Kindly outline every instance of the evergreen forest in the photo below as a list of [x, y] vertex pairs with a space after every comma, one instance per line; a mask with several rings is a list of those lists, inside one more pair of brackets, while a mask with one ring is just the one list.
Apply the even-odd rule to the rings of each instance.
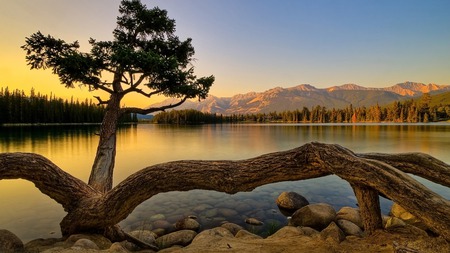
[[242, 123], [246, 122], [263, 123], [277, 122], [278, 123], [342, 123], [375, 122], [412, 123], [421, 123], [445, 121], [450, 120], [450, 104], [446, 103], [436, 103], [427, 92], [421, 98], [398, 101], [386, 106], [375, 105], [370, 107], [358, 107], [354, 108], [351, 104], [343, 109], [328, 108], [321, 106], [316, 106], [310, 109], [306, 107], [292, 111], [275, 112], [251, 114], [241, 114], [225, 115], [200, 112], [192, 109], [186, 110], [174, 110], [166, 112], [162, 112], [154, 116], [153, 122], [161, 124], [192, 124], [215, 123]]
[[[23, 90], [16, 89], [11, 91], [7, 88], [0, 88], [0, 124], [37, 124], [60, 123], [101, 123], [104, 114], [105, 108], [94, 103], [90, 100], [81, 101], [72, 99], [70, 100], [59, 98], [52, 94], [48, 95], [44, 95], [37, 93], [32, 89], [28, 97]], [[133, 122], [137, 121], [136, 115], [126, 115], [121, 122]]]

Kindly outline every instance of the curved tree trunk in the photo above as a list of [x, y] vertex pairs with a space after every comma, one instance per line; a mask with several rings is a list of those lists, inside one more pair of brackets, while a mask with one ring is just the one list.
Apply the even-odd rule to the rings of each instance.
[[[381, 215], [379, 209], [371, 210], [377, 206], [377, 192], [384, 194], [418, 217], [429, 227], [450, 241], [450, 201], [443, 198], [416, 181], [404, 172], [413, 173], [448, 186], [450, 166], [430, 156], [422, 154], [401, 154], [397, 155], [369, 154], [356, 154], [349, 150], [338, 145], [315, 143], [310, 143], [288, 151], [272, 153], [249, 159], [236, 161], [178, 161], [154, 165], [137, 172], [104, 194], [63, 172], [48, 160], [38, 155], [20, 153], [0, 154], [0, 179], [23, 178], [33, 182], [41, 191], [62, 204], [68, 213], [61, 223], [61, 227], [63, 235], [86, 231], [103, 233], [120, 237], [116, 224], [127, 217], [135, 207], [147, 199], [159, 193], [173, 191], [184, 191], [194, 189], [204, 189], [232, 193], [251, 190], [259, 186], [276, 182], [309, 179], [334, 174], [346, 180], [354, 187], [360, 207], [365, 206], [368, 211], [363, 217], [366, 230], [370, 232], [378, 228]], [[370, 197], [365, 196], [364, 192], [370, 192]]]
[[89, 179], [89, 185], [102, 192], [108, 192], [112, 187], [113, 172], [115, 164], [116, 148], [116, 133], [118, 122], [120, 115], [120, 105], [121, 95], [112, 94], [108, 103], [100, 130], [100, 138], [95, 158]]

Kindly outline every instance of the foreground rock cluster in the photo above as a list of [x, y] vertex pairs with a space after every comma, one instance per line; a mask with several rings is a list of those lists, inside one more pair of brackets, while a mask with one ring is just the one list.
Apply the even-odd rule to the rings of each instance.
[[[358, 208], [344, 207], [337, 211], [331, 206], [325, 203], [317, 203], [311, 204], [299, 194], [291, 192], [284, 192], [277, 198], [276, 203], [284, 213], [289, 214], [289, 225], [273, 231], [270, 235], [265, 238], [255, 234], [234, 223], [225, 222], [219, 227], [201, 231], [201, 226], [194, 216], [185, 217], [173, 225], [176, 231], [163, 235], [160, 230], [154, 231], [144, 229], [132, 231], [129, 234], [148, 244], [158, 248], [160, 252], [303, 252], [450, 252], [450, 243], [432, 233], [419, 220], [397, 204], [393, 205], [390, 216], [383, 217], [384, 229], [369, 236], [365, 234]], [[6, 230], [0, 230], [0, 252], [40, 252], [47, 253], [66, 252], [156, 252], [156, 249], [143, 249], [133, 243], [127, 241], [112, 243], [107, 239], [99, 235], [91, 235], [81, 234], [73, 235], [66, 239], [40, 239], [34, 240], [24, 245], [17, 236]], [[254, 218], [250, 218], [245, 221], [255, 226], [265, 223]]]

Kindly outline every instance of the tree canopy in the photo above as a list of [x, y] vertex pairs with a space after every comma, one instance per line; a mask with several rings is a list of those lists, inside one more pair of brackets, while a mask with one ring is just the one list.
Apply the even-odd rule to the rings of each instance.
[[[100, 41], [90, 38], [89, 43], [91, 48], [89, 53], [79, 51], [80, 45], [78, 41], [68, 43], [63, 40], [55, 38], [50, 35], [45, 35], [39, 31], [26, 38], [26, 44], [22, 46], [26, 53], [26, 60], [31, 69], [50, 69], [59, 76], [61, 83], [67, 87], [72, 87], [76, 84], [88, 87], [90, 91], [95, 90], [101, 90], [111, 94], [116, 94], [123, 96], [131, 92], [136, 92], [148, 98], [158, 95], [180, 98], [180, 102], [192, 98], [205, 99], [214, 80], [213, 76], [198, 78], [194, 75], [193, 56], [195, 52], [190, 38], [182, 40], [174, 34], [175, 30], [175, 20], [168, 18], [166, 10], [162, 10], [157, 7], [149, 9], [138, 0], [121, 1], [117, 25], [113, 32], [113, 41]], [[128, 108], [126, 112], [147, 113], [165, 109], [166, 108], [150, 108], [144, 109]], [[109, 103], [98, 97], [100, 104]], [[104, 80], [107, 76], [112, 76], [112, 80]]]

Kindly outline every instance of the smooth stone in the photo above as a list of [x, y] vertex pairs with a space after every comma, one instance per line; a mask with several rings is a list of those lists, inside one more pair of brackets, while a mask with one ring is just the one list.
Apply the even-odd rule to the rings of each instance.
[[186, 246], [191, 243], [197, 234], [195, 231], [189, 230], [181, 230], [179, 231], [173, 232], [169, 234], [164, 235], [156, 239], [156, 243], [160, 249], [167, 248], [171, 247], [175, 245]]
[[310, 227], [299, 227], [304, 233], [304, 234], [308, 236], [312, 236], [320, 233], [320, 232]]
[[309, 204], [308, 200], [301, 195], [295, 192], [282, 192], [278, 197], [276, 200], [276, 203], [278, 207], [284, 209], [284, 210], [292, 213], [301, 208]]
[[247, 218], [246, 220], [245, 218], [245, 223], [252, 225], [254, 225], [259, 226], [264, 224], [263, 222], [255, 218]]
[[333, 222], [331, 222], [328, 227], [321, 231], [320, 234], [322, 238], [328, 241], [330, 240], [335, 242], [339, 243], [345, 240], [345, 235], [343, 231]]
[[71, 248], [74, 249], [90, 249], [99, 250], [100, 248], [92, 241], [88, 239], [83, 238], [76, 241]]
[[66, 239], [65, 244], [69, 247], [70, 247], [79, 240], [82, 239], [87, 239], [95, 243], [102, 250], [110, 248], [112, 244], [110, 240], [106, 238], [101, 235], [95, 234], [75, 234], [70, 236]]
[[346, 235], [361, 236], [363, 232], [361, 228], [359, 226], [352, 222], [347, 220], [341, 219], [339, 220], [337, 220], [336, 223], [339, 227], [345, 234]]
[[149, 219], [151, 221], [161, 220], [165, 220], [166, 218], [167, 217], [163, 214], [154, 214], [156, 215], [152, 215]]
[[412, 225], [424, 230], [427, 230], [428, 228], [423, 222], [414, 215], [409, 212], [398, 204], [397, 203], [393, 203], [390, 212], [392, 216], [402, 219], [407, 224]]
[[196, 220], [189, 218], [184, 218], [184, 219], [177, 221], [175, 225], [175, 229], [178, 230], [189, 230], [198, 231], [200, 228], [200, 224]]
[[282, 239], [287, 238], [300, 236], [305, 234], [304, 233], [300, 228], [291, 226], [286, 226], [280, 229], [272, 235], [267, 238], [272, 238]]
[[304, 226], [311, 227], [318, 230], [321, 230], [327, 227], [331, 222], [335, 220], [336, 216], [336, 213], [334, 209], [331, 205], [323, 203], [317, 204], [311, 204], [304, 207], [296, 211], [292, 216], [290, 220], [290, 224], [294, 226]]
[[238, 212], [234, 210], [227, 208], [221, 208], [220, 210], [219, 208], [219, 213], [226, 217], [228, 217], [238, 215]]
[[130, 235], [146, 243], [151, 244], [155, 244], [156, 237], [158, 237], [154, 232], [147, 230], [134, 230], [136, 231], [129, 232]]
[[222, 228], [226, 228], [228, 230], [235, 236], [240, 230], [244, 230], [244, 228], [243, 227], [239, 225], [234, 223], [227, 222], [221, 225]]
[[360, 212], [358, 208], [346, 207], [342, 207], [336, 214], [336, 220], [344, 219], [352, 222], [362, 229], [364, 228], [361, 216], [360, 217]]
[[252, 233], [248, 231], [243, 229], [244, 230], [240, 230], [236, 233], [235, 238], [243, 239], [247, 240], [262, 239], [263, 239], [262, 237]]

